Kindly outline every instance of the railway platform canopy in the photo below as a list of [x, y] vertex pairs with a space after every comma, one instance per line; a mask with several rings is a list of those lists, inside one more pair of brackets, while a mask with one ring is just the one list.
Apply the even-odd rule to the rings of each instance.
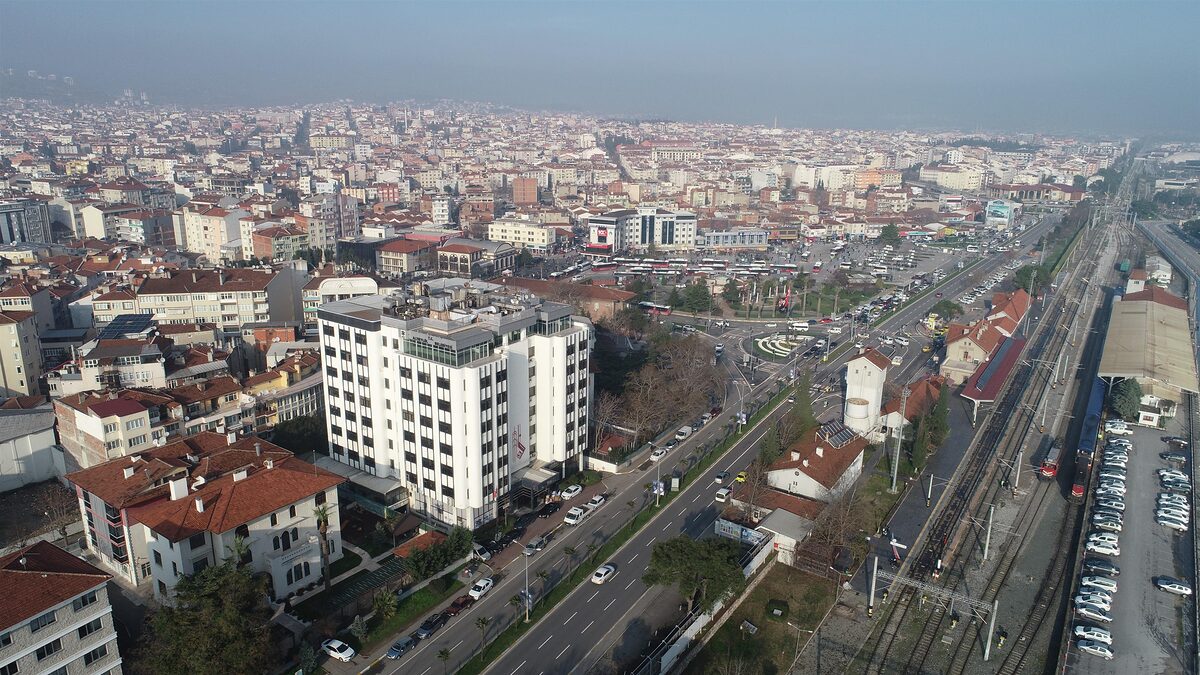
[[980, 366], [967, 381], [960, 395], [973, 403], [973, 419], [977, 416], [978, 406], [983, 403], [992, 403], [996, 401], [1004, 383], [1018, 363], [1027, 341], [1022, 338], [1008, 337], [984, 365]]
[[1098, 376], [1111, 382], [1131, 378], [1138, 380], [1143, 386], [1154, 385], [1157, 391], [1167, 390], [1181, 397], [1183, 392], [1200, 393], [1186, 302], [1163, 289], [1156, 287], [1127, 295], [1122, 300], [1114, 301], [1105, 341]]

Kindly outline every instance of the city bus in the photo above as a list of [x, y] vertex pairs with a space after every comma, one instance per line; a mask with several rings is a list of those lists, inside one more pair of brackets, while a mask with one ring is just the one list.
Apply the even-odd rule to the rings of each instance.
[[657, 315], [666, 316], [670, 315], [672, 310], [670, 306], [666, 305], [660, 305], [649, 302], [640, 302], [638, 305], [642, 310], [653, 316]]

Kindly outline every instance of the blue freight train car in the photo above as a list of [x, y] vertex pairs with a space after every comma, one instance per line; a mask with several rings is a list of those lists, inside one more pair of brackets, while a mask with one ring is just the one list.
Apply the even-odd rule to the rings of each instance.
[[1107, 389], [1103, 380], [1099, 378], [1094, 378], [1089, 394], [1088, 405], [1078, 439], [1076, 469], [1073, 483], [1072, 494], [1073, 498], [1082, 498], [1088, 483], [1096, 448], [1100, 435], [1104, 404]]

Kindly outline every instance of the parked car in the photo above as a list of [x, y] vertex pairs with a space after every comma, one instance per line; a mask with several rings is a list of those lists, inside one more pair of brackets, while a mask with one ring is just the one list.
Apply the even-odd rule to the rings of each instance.
[[1101, 657], [1108, 661], [1114, 659], [1114, 654], [1109, 646], [1099, 642], [1087, 640], [1080, 640], [1077, 645], [1082, 652], [1092, 655]]
[[410, 636], [405, 636], [396, 641], [389, 649], [386, 654], [386, 658], [391, 659], [397, 659], [413, 649], [417, 645], [417, 640]]
[[[528, 542], [523, 551], [523, 554], [527, 556], [531, 556], [545, 548], [547, 541], [544, 536], [538, 536]], [[573, 507], [571, 510], [572, 512], [580, 507]]]
[[348, 644], [337, 639], [328, 639], [321, 643], [321, 650], [334, 659], [344, 662], [350, 662], [356, 654], [355, 650]]
[[1187, 457], [1185, 454], [1177, 452], [1165, 452], [1160, 454], [1160, 458], [1166, 461], [1179, 463], [1183, 463], [1187, 461]]
[[446, 624], [448, 618], [445, 613], [439, 612], [429, 617], [422, 623], [413, 636], [419, 640], [424, 640], [428, 639], [442, 627]]
[[1192, 595], [1192, 588], [1182, 580], [1168, 576], [1158, 576], [1153, 580], [1156, 587], [1167, 592], [1179, 595]]
[[655, 448], [650, 455], [651, 461], [657, 461], [666, 455], [668, 451], [664, 448]]
[[718, 484], [723, 484], [725, 480], [727, 480], [729, 476], [729, 472], [725, 471], [721, 471], [716, 474], [714, 478], [714, 482]]
[[1112, 618], [1107, 611], [1093, 605], [1081, 605], [1076, 607], [1075, 611], [1079, 615], [1092, 620], [1107, 623], [1112, 623]]
[[602, 505], [606, 501], [606, 497], [602, 494], [597, 494], [592, 497], [585, 505], [587, 509], [595, 509]]
[[546, 518], [554, 514], [560, 510], [562, 505], [561, 502], [548, 502], [541, 507], [537, 513], [539, 518]]
[[1074, 634], [1076, 638], [1083, 640], [1089, 640], [1106, 644], [1111, 644], [1112, 640], [1112, 636], [1110, 632], [1102, 628], [1097, 627], [1084, 624], [1076, 624], [1074, 627]]
[[1098, 588], [1106, 592], [1111, 593], [1117, 592], [1118, 588], [1117, 582], [1106, 577], [1098, 576], [1082, 576], [1080, 582], [1080, 587], [1091, 587]]
[[560, 495], [563, 500], [569, 500], [581, 494], [583, 490], [582, 486], [575, 484], [576, 485], [571, 485], [565, 488], [561, 491]]
[[491, 577], [486, 577], [475, 582], [475, 583], [468, 592], [468, 595], [475, 600], [479, 600], [489, 592], [493, 587], [495, 583]]
[[445, 611], [448, 616], [453, 617], [464, 611], [476, 602], [476, 599], [467, 593], [456, 598]]

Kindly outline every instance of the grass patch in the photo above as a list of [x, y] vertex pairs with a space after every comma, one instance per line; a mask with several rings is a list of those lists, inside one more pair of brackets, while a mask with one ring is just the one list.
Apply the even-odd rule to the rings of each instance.
[[603, 479], [602, 473], [598, 471], [588, 469], [574, 473], [561, 481], [560, 485], [565, 487], [576, 484], [585, 487], [598, 483]]
[[[730, 672], [763, 673], [786, 673], [798, 650], [809, 638], [809, 632], [815, 629], [834, 602], [835, 583], [779, 563], [767, 571], [766, 575], [705, 645], [684, 672], [690, 675]], [[749, 635], [740, 629], [743, 621], [748, 621], [758, 628], [756, 635]], [[784, 617], [775, 617], [770, 609], [785, 607]]]
[[340, 575], [353, 569], [361, 563], [362, 559], [358, 554], [351, 550], [343, 548], [343, 557], [330, 565], [330, 574], [331, 578], [335, 578]]
[[398, 603], [396, 613], [388, 619], [380, 621], [372, 619], [366, 641], [366, 646], [368, 650], [383, 642], [388, 641], [414, 624], [427, 613], [453, 595], [465, 585], [458, 578], [457, 571], [438, 578]]

